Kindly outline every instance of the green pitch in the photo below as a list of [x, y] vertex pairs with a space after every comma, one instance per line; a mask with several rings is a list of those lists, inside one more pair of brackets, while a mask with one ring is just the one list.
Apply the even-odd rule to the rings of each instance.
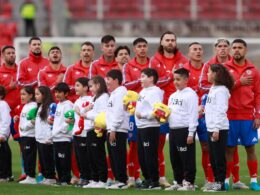
[[[0, 183], [0, 195], [53, 195], [57, 194], [66, 195], [89, 194], [94, 195], [118, 195], [124, 193], [124, 195], [140, 195], [147, 194], [151, 195], [156, 194], [156, 195], [177, 193], [180, 194], [207, 194], [198, 189], [194, 192], [186, 192], [164, 191], [163, 190], [157, 191], [143, 191], [134, 189], [122, 190], [117, 190], [95, 189], [83, 189], [70, 186], [68, 187], [58, 187], [35, 185], [22, 185], [15, 182], [9, 183]], [[13, 160], [13, 173], [16, 180], [20, 173], [20, 158], [18, 146], [17, 142], [10, 141], [10, 145], [12, 150]], [[248, 173], [246, 162], [246, 155], [243, 147], [239, 147], [240, 163], [240, 169], [241, 181], [248, 185], [250, 180]], [[199, 143], [197, 141], [197, 148], [196, 153], [197, 159], [197, 172], [196, 183], [200, 188], [204, 182], [204, 174], [202, 170], [201, 161], [201, 152]], [[167, 142], [165, 148], [166, 170], [166, 174], [168, 181], [172, 181], [173, 177], [169, 157], [169, 147]], [[231, 190], [225, 193], [237, 195], [240, 194], [259, 194], [260, 192], [254, 192], [250, 190]], [[256, 150], [258, 158], [260, 160], [260, 147], [258, 144]]]

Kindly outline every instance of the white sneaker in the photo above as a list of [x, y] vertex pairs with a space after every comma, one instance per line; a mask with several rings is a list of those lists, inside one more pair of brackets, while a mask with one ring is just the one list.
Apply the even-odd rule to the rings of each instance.
[[106, 189], [127, 189], [128, 187], [129, 186], [125, 183], [119, 182], [114, 183], [116, 184], [112, 184], [112, 185], [107, 187]]
[[45, 179], [39, 184], [46, 185], [52, 185], [56, 184], [56, 180], [54, 179]]
[[164, 189], [167, 191], [177, 190], [182, 187], [182, 185], [175, 183], [174, 184], [167, 188]]
[[162, 187], [167, 188], [171, 186], [170, 184], [165, 177], [160, 177], [159, 182]]
[[73, 185], [74, 185], [78, 184], [79, 180], [79, 178], [75, 176], [74, 175], [71, 179], [70, 183]]
[[28, 176], [27, 175], [26, 179], [23, 180], [18, 183], [21, 184], [37, 184], [36, 180], [34, 180], [36, 179]]
[[107, 186], [105, 182], [99, 181], [99, 182], [92, 186], [92, 188], [106, 188]]
[[128, 181], [127, 182], [128, 187], [131, 188], [129, 187], [134, 187], [135, 185], [135, 181], [134, 177], [129, 177]]
[[249, 189], [249, 187], [247, 185], [240, 181], [239, 181], [235, 183], [233, 183], [232, 188], [235, 189]]
[[195, 186], [189, 182], [185, 181], [183, 181], [183, 186], [177, 189], [177, 191], [195, 191]]
[[215, 182], [206, 182], [204, 186], [202, 187], [201, 188], [202, 191], [206, 190], [211, 189], [214, 183]]
[[89, 182], [89, 184], [83, 186], [83, 188], [94, 188], [92, 187], [98, 184], [98, 182], [96, 182], [92, 180]]

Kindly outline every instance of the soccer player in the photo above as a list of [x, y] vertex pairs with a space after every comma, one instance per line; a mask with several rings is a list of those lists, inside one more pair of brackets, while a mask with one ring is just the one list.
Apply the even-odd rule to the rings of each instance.
[[114, 53], [116, 48], [116, 43], [115, 38], [111, 35], [106, 35], [101, 38], [101, 49], [103, 53], [98, 60], [94, 61], [90, 68], [90, 78], [91, 78], [96, 75], [99, 75], [105, 78], [107, 72], [112, 69], [118, 69], [118, 65], [115, 59]]
[[[176, 34], [170, 31], [165, 31], [162, 35], [160, 39], [160, 44], [156, 53], [152, 59], [149, 67], [156, 69], [158, 73], [159, 77], [157, 84], [157, 86], [164, 90], [164, 98], [163, 103], [167, 104], [169, 96], [176, 91], [175, 87], [173, 83], [173, 70], [174, 70], [184, 66], [182, 65], [188, 62], [187, 58], [178, 50], [177, 45], [177, 39]], [[165, 163], [163, 150], [165, 143], [166, 135], [169, 131], [169, 127], [167, 122], [166, 124], [161, 125], [160, 130], [160, 137], [158, 153], [159, 153], [159, 166], [160, 180], [160, 184], [165, 187], [169, 187], [170, 185], [165, 177]]]
[[[188, 63], [184, 64], [184, 68], [185, 68], [190, 71], [189, 72], [188, 86], [194, 90], [197, 94], [200, 100], [203, 94], [198, 85], [199, 81], [199, 78], [202, 70], [203, 64], [203, 48], [201, 44], [197, 42], [192, 42], [194, 43], [189, 44], [188, 55], [190, 60]], [[201, 146], [202, 152], [202, 164], [204, 172], [206, 179], [206, 186], [208, 182], [212, 183], [214, 180], [214, 178], [210, 163], [208, 149], [208, 140], [207, 131], [205, 123], [205, 119], [201, 115], [199, 119], [199, 124], [197, 128], [197, 132]]]
[[[257, 181], [258, 167], [258, 163], [255, 151], [255, 145], [258, 141], [258, 134], [257, 130], [260, 125], [260, 76], [258, 71], [253, 64], [246, 59], [247, 49], [247, 44], [244, 40], [240, 39], [235, 39], [231, 45], [231, 50], [233, 59], [225, 64], [229, 71], [233, 76], [235, 80], [235, 85], [231, 93], [231, 97], [229, 103], [228, 116], [230, 124], [230, 132], [228, 136], [227, 151], [227, 176], [231, 172], [233, 165], [233, 155], [236, 147], [239, 143], [244, 146], [247, 154], [247, 163], [251, 180], [250, 183], [250, 189], [257, 191], [260, 191], [260, 187]], [[225, 182], [227, 186], [229, 183], [229, 178], [227, 178]]]
[[85, 42], [81, 44], [80, 59], [79, 61], [74, 64], [69, 66], [67, 69], [66, 73], [65, 73], [63, 82], [65, 82], [69, 85], [71, 92], [69, 99], [73, 102], [75, 102], [78, 97], [75, 93], [75, 83], [77, 79], [81, 77], [85, 77], [89, 78], [90, 71], [90, 67], [93, 61], [94, 53], [94, 45], [90, 42]]
[[118, 64], [118, 66], [122, 73], [123, 67], [123, 65], [129, 62], [130, 58], [130, 48], [129, 50], [128, 46], [118, 46], [115, 51], [115, 59]]
[[40, 38], [38, 37], [31, 37], [29, 41], [29, 55], [28, 57], [21, 60], [18, 67], [18, 71], [17, 75], [18, 85], [22, 87], [23, 86], [31, 86], [36, 87], [38, 84], [37, 76], [39, 71], [49, 64], [49, 63], [48, 59], [42, 56], [42, 42]]
[[[50, 49], [48, 53], [49, 61], [48, 67], [47, 65], [44, 69], [43, 69], [39, 71], [38, 76], [38, 84], [39, 86], [44, 85], [42, 86], [47, 86], [52, 90], [53, 90], [55, 86], [63, 80], [64, 74], [66, 71], [66, 67], [61, 63], [62, 57], [62, 53], [60, 48], [56, 46], [55, 46], [51, 48]], [[53, 93], [54, 95], [54, 90]]]
[[[125, 86], [126, 86], [128, 90], [132, 90], [138, 93], [140, 92], [141, 88], [141, 71], [146, 68], [148, 68], [150, 60], [147, 55], [148, 49], [148, 42], [143, 38], [138, 38], [133, 41], [133, 48], [135, 55], [135, 57], [128, 62], [128, 63], [124, 65], [123, 70], [123, 82]], [[128, 185], [130, 187], [134, 186], [136, 183], [137, 187], [141, 182], [140, 177], [140, 166], [138, 161], [137, 148], [137, 128], [135, 122], [134, 115], [131, 115], [130, 118], [129, 124], [131, 124], [128, 136], [129, 145], [128, 158], [128, 172], [129, 176]]]

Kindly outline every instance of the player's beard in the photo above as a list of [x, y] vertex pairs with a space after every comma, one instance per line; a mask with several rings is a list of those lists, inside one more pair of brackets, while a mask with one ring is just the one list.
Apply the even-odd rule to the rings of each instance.
[[62, 61], [58, 60], [52, 60], [51, 63], [54, 64], [58, 64]]
[[234, 60], [238, 62], [242, 61], [243, 60], [245, 56], [239, 55], [241, 54], [237, 54], [233, 56]]
[[31, 52], [36, 56], [41, 56], [41, 52]]
[[15, 64], [15, 59], [13, 60], [5, 60], [6, 64], [9, 64], [7, 65], [11, 66]]
[[163, 47], [164, 51], [166, 51], [168, 53], [173, 53], [173, 55], [176, 51], [176, 47], [170, 47], [167, 46]]

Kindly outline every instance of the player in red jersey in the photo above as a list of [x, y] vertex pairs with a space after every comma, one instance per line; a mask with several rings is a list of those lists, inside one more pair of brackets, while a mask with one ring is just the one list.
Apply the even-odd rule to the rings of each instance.
[[43, 85], [44, 86], [48, 86], [52, 91], [54, 96], [54, 92], [53, 90], [55, 86], [59, 83], [63, 81], [63, 78], [66, 71], [66, 67], [61, 63], [62, 57], [62, 53], [60, 48], [56, 46], [55, 46], [51, 48], [50, 49], [48, 53], [49, 59], [49, 64], [43, 69], [39, 71], [38, 76], [38, 84], [39, 86]]
[[21, 60], [18, 67], [18, 71], [17, 75], [18, 85], [22, 87], [25, 86], [31, 86], [35, 87], [39, 84], [37, 84], [37, 80], [38, 72], [42, 69], [49, 64], [49, 63], [48, 59], [42, 56], [42, 42], [40, 38], [38, 37], [31, 37], [29, 41], [29, 56]]
[[69, 86], [71, 91], [69, 99], [73, 102], [75, 102], [75, 101], [78, 97], [75, 92], [75, 88], [74, 88], [76, 80], [81, 77], [85, 77], [90, 78], [90, 67], [93, 62], [94, 52], [94, 45], [90, 42], [85, 42], [81, 44], [80, 59], [79, 61], [74, 64], [69, 66], [64, 76], [63, 82], [66, 82]]
[[118, 64], [118, 68], [122, 71], [121, 72], [123, 71], [123, 66], [127, 63], [129, 62], [130, 58], [130, 50], [128, 46], [118, 46], [115, 51], [115, 59]]
[[99, 75], [103, 77], [103, 78], [105, 77], [107, 72], [112, 69], [118, 69], [118, 65], [115, 59], [114, 53], [116, 48], [116, 43], [115, 38], [111, 35], [106, 35], [102, 37], [101, 42], [101, 49], [103, 53], [98, 60], [94, 61], [90, 69], [90, 78], [91, 78], [96, 75]]
[[[231, 172], [233, 165], [233, 156], [235, 149], [238, 144], [245, 146], [246, 151], [247, 155], [247, 163], [251, 180], [250, 183], [250, 189], [256, 191], [260, 191], [260, 187], [257, 182], [258, 168], [258, 163], [256, 154], [255, 149], [255, 145], [258, 141], [258, 134], [257, 130], [260, 125], [260, 76], [259, 72], [252, 63], [250, 63], [246, 58], [247, 50], [247, 44], [244, 40], [240, 39], [236, 39], [231, 43], [232, 58], [233, 59], [224, 64], [228, 69], [232, 75], [235, 81], [235, 85], [231, 93], [231, 97], [229, 101], [229, 108], [227, 112], [230, 126], [228, 137], [227, 150], [227, 176]], [[225, 185], [228, 186], [229, 182], [228, 177], [225, 182]]]
[[[188, 54], [189, 58], [190, 61], [188, 63], [184, 64], [184, 68], [190, 71], [189, 75], [188, 86], [188, 87], [192, 88], [197, 94], [200, 101], [203, 94], [201, 90], [199, 88], [199, 77], [200, 77], [203, 66], [203, 48], [201, 44], [197, 42], [192, 42], [194, 43], [189, 44]], [[203, 189], [214, 182], [214, 177], [210, 163], [208, 147], [208, 139], [207, 130], [205, 122], [205, 118], [202, 116], [202, 112], [201, 111], [199, 120], [199, 124], [197, 128], [197, 132], [201, 146], [202, 152], [202, 165], [206, 179], [206, 181], [205, 185]], [[199, 104], [200, 106], [200, 102], [199, 100]]]
[[[135, 57], [128, 62], [128, 63], [124, 65], [123, 70], [123, 82], [125, 86], [126, 86], [128, 90], [132, 90], [136, 92], [140, 92], [142, 88], [140, 79], [141, 77], [141, 71], [146, 68], [148, 68], [150, 60], [148, 57], [148, 42], [143, 38], [138, 38], [133, 41], [133, 48], [135, 55]], [[131, 187], [135, 185], [137, 186], [141, 184], [140, 175], [140, 167], [138, 159], [137, 150], [137, 128], [135, 122], [134, 115], [131, 115], [130, 118], [129, 124], [130, 127], [128, 135], [129, 148], [128, 155], [128, 163], [127, 161], [128, 167], [128, 176], [129, 174], [128, 186]]]
[[[208, 81], [208, 77], [207, 75], [209, 67], [212, 64], [223, 64], [230, 60], [231, 60], [230, 49], [230, 44], [228, 40], [224, 38], [221, 38], [216, 40], [214, 47], [216, 55], [212, 58], [206, 63], [204, 64], [199, 81], [199, 87], [203, 92], [204, 93], [208, 93], [208, 91], [211, 86], [211, 85]], [[239, 161], [238, 148], [236, 147], [234, 154], [233, 161], [234, 165], [232, 171], [233, 179], [233, 183], [232, 188], [235, 189], [248, 189], [248, 187], [244, 183], [240, 181], [239, 172]], [[227, 175], [228, 179], [231, 175]]]
[[[156, 69], [158, 73], [159, 79], [157, 83], [157, 86], [164, 90], [164, 96], [163, 103], [168, 104], [168, 99], [171, 94], [175, 92], [175, 87], [173, 83], [173, 71], [178, 68], [183, 67], [184, 64], [188, 62], [187, 58], [181, 53], [177, 47], [177, 39], [176, 34], [170, 31], [165, 31], [162, 35], [160, 39], [160, 44], [157, 51], [152, 59], [149, 67]], [[166, 135], [169, 131], [168, 123], [161, 125], [160, 130], [160, 138], [158, 151], [159, 161], [160, 184], [165, 187], [169, 187], [170, 185], [165, 177], [165, 165], [163, 149], [165, 144]]]

